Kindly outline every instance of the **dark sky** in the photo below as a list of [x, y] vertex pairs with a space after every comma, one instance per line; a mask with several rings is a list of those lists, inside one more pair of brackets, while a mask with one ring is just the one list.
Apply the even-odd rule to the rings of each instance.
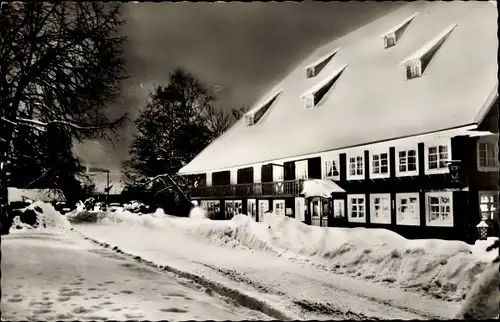
[[[401, 6], [403, 2], [317, 2], [308, 1], [299, 3], [254, 2], [250, 3], [124, 3], [124, 13], [127, 23], [122, 32], [130, 38], [125, 51], [130, 78], [123, 84], [123, 100], [111, 107], [113, 113], [128, 112], [132, 119], [145, 105], [145, 100], [154, 83], [165, 84], [169, 74], [175, 67], [181, 67], [192, 73], [208, 87], [219, 85], [217, 106], [223, 109], [251, 106], [260, 95], [276, 82], [283, 78], [299, 62], [321, 45], [345, 34]], [[133, 132], [133, 124], [128, 124], [119, 132], [121, 139], [113, 144], [90, 141], [76, 147], [77, 153], [85, 160], [97, 166], [119, 169], [121, 162], [126, 159]]]

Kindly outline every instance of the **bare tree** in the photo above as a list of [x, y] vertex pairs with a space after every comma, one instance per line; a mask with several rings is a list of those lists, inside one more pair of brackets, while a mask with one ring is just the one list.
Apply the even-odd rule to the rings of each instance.
[[[105, 111], [106, 105], [118, 98], [121, 82], [125, 78], [124, 67], [125, 63], [121, 56], [125, 38], [117, 35], [124, 22], [120, 17], [119, 5], [103, 4], [83, 2], [30, 2], [6, 3], [2, 2], [0, 12], [0, 86], [0, 129], [0, 160], [3, 165], [9, 161], [13, 138], [20, 127], [27, 127], [34, 131], [46, 131], [49, 123], [65, 130], [71, 138], [80, 140], [97, 136], [109, 137], [108, 129], [113, 129], [122, 124], [126, 115], [110, 121]], [[1, 188], [2, 205], [6, 204], [7, 190], [4, 184]], [[5, 183], [3, 170], [1, 181]]]

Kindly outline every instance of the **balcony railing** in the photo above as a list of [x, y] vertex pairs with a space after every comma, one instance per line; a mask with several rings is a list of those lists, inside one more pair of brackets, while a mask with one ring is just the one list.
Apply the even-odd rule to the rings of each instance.
[[203, 187], [196, 187], [191, 190], [191, 197], [203, 198], [228, 197], [272, 197], [276, 196], [289, 197], [298, 196], [302, 190], [303, 186], [303, 180], [290, 180], [286, 181], [282, 181], [258, 183], [242, 184], [227, 185]]

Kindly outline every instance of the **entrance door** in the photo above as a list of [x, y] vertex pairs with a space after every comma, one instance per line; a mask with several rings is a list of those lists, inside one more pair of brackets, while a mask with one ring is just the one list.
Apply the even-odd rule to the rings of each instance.
[[248, 199], [247, 202], [247, 212], [250, 217], [255, 221], [257, 220], [257, 216], [256, 199]]
[[316, 226], [321, 226], [321, 213], [322, 209], [320, 199], [318, 198], [313, 198], [310, 203], [311, 225]]
[[283, 200], [274, 200], [273, 203], [273, 207], [274, 213], [278, 214], [276, 215], [280, 215], [284, 216], [285, 214], [285, 201]]
[[263, 222], [264, 214], [265, 213], [268, 211], [269, 211], [269, 201], [267, 200], [259, 200], [259, 222]]

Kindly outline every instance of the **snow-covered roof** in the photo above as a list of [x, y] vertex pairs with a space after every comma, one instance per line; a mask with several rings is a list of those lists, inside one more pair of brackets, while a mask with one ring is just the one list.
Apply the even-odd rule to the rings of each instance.
[[327, 75], [326, 77], [302, 94], [300, 97], [304, 97], [311, 94], [314, 94], [320, 90], [325, 86], [333, 79], [339, 75], [347, 66], [346, 64]]
[[[310, 57], [299, 63], [293, 71], [261, 97], [266, 98], [279, 89], [284, 90], [256, 127], [249, 127], [243, 122], [238, 122], [206, 148], [188, 164], [181, 169], [180, 173], [197, 173], [251, 165], [257, 163], [333, 150], [448, 129], [476, 123], [476, 118], [487, 99], [497, 86], [497, 52], [498, 48], [497, 27], [497, 9], [489, 3], [476, 1], [470, 2], [417, 1], [413, 2], [318, 49]], [[303, 67], [332, 52], [336, 48], [341, 48], [321, 72], [325, 75], [330, 75], [342, 66], [349, 65], [329, 94], [324, 97], [320, 108], [305, 109], [301, 95], [317, 82], [315, 78], [305, 79]], [[421, 77], [406, 80], [404, 66], [398, 63], [414, 53], [453, 23], [458, 25], [435, 54]], [[380, 43], [381, 34], [415, 12], [421, 12], [412, 19], [411, 28], [405, 32], [405, 41], [387, 51]]]
[[327, 59], [331, 56], [335, 55], [339, 50], [339, 48], [337, 48], [327, 54], [317, 59], [313, 62], [312, 63], [308, 63], [306, 67], [304, 67], [304, 70], [314, 66], [318, 65]]
[[412, 20], [418, 13], [419, 12], [417, 12], [406, 18], [402, 21], [393, 27], [389, 30], [383, 33], [381, 36], [383, 38], [390, 34], [394, 33], [404, 26], [406, 24]]
[[61, 190], [57, 189], [24, 189], [20, 188], [8, 187], [8, 201], [11, 202], [24, 201], [27, 199], [34, 201], [52, 202], [53, 201], [64, 201], [64, 195]]

